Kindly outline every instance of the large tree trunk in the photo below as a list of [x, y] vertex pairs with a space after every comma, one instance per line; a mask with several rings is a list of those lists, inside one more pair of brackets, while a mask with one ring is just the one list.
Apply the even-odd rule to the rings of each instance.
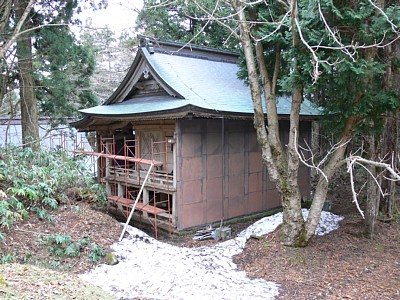
[[295, 86], [293, 89], [290, 122], [289, 143], [288, 141], [287, 154], [288, 159], [287, 166], [287, 178], [284, 177], [278, 185], [278, 190], [280, 190], [282, 198], [283, 216], [283, 221], [281, 229], [282, 236], [281, 239], [285, 245], [302, 247], [307, 245], [308, 241], [305, 234], [305, 224], [301, 209], [301, 198], [298, 182], [299, 158], [297, 153], [297, 149], [299, 132], [299, 118], [302, 96], [302, 92], [301, 87]]
[[[292, 91], [292, 99], [290, 117], [289, 139], [287, 149], [287, 168], [286, 172], [287, 176], [283, 176], [281, 182], [278, 181], [279, 190], [281, 190], [283, 212], [283, 221], [281, 231], [283, 234], [281, 239], [285, 244], [293, 246], [303, 246], [307, 245], [308, 241], [305, 234], [305, 224], [301, 209], [301, 197], [298, 182], [299, 159], [297, 150], [299, 133], [299, 123], [301, 103], [303, 98], [302, 93], [302, 83], [294, 79]], [[295, 22], [298, 17], [298, 8], [297, 1], [293, 0], [290, 2], [292, 42], [293, 49], [298, 49], [300, 42]], [[296, 77], [299, 71], [297, 59], [295, 56], [292, 61], [292, 76]]]
[[[20, 98], [21, 110], [22, 136], [22, 140], [24, 147], [29, 147], [35, 150], [39, 149], [40, 145], [39, 140], [39, 132], [36, 95], [35, 93], [33, 76], [32, 53], [32, 43], [30, 33], [26, 33], [21, 35], [17, 40], [17, 53], [19, 72]], [[24, 0], [15, 0], [16, 8], [16, 16], [18, 21], [22, 17], [30, 1]], [[29, 27], [29, 21], [24, 24], [27, 24], [25, 29]]]
[[[286, 154], [282, 146], [279, 135], [279, 127], [276, 100], [276, 85], [280, 63], [280, 51], [277, 51], [274, 73], [271, 80], [268, 74], [262, 46], [260, 42], [255, 44], [256, 56], [254, 56], [252, 43], [250, 34], [250, 30], [241, 1], [230, 1], [237, 14], [240, 28], [240, 40], [242, 44], [245, 56], [251, 93], [254, 107], [254, 126], [257, 132], [258, 141], [261, 147], [263, 162], [267, 167], [270, 178], [275, 184], [282, 200], [283, 214], [283, 223], [280, 230], [280, 236], [283, 243], [290, 246], [305, 246], [307, 242], [304, 238], [305, 229], [304, 222], [301, 211], [301, 198], [297, 178], [299, 163], [299, 159], [295, 147], [297, 147], [300, 108], [302, 97], [302, 90], [300, 85], [295, 86], [293, 90], [290, 123], [290, 128], [288, 148]], [[268, 114], [266, 116], [268, 123], [266, 128], [265, 117], [262, 105], [261, 89], [258, 80], [260, 75]], [[259, 68], [259, 74], [257, 70], [257, 64]], [[295, 62], [293, 67], [296, 68]]]

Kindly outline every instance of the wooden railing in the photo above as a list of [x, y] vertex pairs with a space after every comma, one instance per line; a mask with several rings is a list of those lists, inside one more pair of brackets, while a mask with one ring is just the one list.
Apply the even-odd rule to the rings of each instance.
[[[109, 175], [104, 179], [108, 180], [126, 183], [139, 186], [141, 185], [146, 175], [147, 171], [145, 170], [138, 170], [119, 167], [109, 166]], [[152, 171], [146, 183], [145, 187], [153, 187], [159, 190], [170, 191], [175, 191], [173, 183], [173, 175], [172, 175], [157, 171]]]

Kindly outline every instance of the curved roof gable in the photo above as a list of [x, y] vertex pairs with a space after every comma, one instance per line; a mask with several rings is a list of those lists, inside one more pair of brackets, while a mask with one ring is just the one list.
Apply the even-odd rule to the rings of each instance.
[[125, 77], [113, 94], [110, 97], [103, 105], [108, 105], [116, 103], [120, 103], [133, 98], [136, 97], [152, 95], [156, 96], [161, 95], [168, 95], [182, 99], [183, 97], [167, 84], [160, 77], [149, 61], [147, 55], [143, 52], [148, 50], [139, 49], [133, 62]]

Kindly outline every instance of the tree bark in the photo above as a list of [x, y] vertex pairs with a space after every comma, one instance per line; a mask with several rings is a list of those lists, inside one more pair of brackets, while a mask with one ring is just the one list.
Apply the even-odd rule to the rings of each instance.
[[[374, 179], [377, 175], [377, 167], [373, 165], [368, 165], [367, 167], [370, 173], [367, 184], [367, 197], [366, 220], [366, 232], [368, 236], [373, 237], [375, 229], [375, 225], [378, 214], [379, 208], [379, 191], [376, 183]], [[367, 135], [367, 151], [368, 159], [372, 161], [376, 161], [377, 155], [376, 143], [374, 134]]]
[[[301, 197], [298, 182], [299, 159], [297, 149], [298, 144], [300, 111], [302, 99], [302, 87], [301, 83], [294, 79], [292, 91], [292, 99], [290, 117], [289, 139], [287, 149], [287, 177], [283, 181], [281, 185], [282, 193], [283, 221], [281, 229], [284, 237], [283, 242], [288, 245], [295, 246], [306, 246], [308, 242], [305, 237], [305, 224], [301, 209]], [[297, 0], [290, 1], [291, 19], [292, 46], [295, 50], [300, 44], [296, 23], [298, 16], [298, 11]], [[297, 58], [293, 56], [292, 75], [295, 79], [299, 72], [298, 67]], [[287, 186], [287, 191], [284, 190]]]
[[[385, 127], [382, 137], [382, 144], [380, 156], [385, 158], [385, 163], [393, 164], [393, 168], [397, 168], [399, 155], [398, 148], [399, 122], [398, 120], [399, 112], [389, 112], [386, 114]], [[398, 94], [400, 91], [400, 68], [397, 64], [393, 64], [392, 61], [400, 61], [400, 42], [398, 40], [384, 49], [387, 66], [384, 79], [384, 90], [395, 90]], [[392, 218], [395, 204], [396, 186], [394, 181], [383, 179], [381, 187], [385, 195], [380, 197], [380, 210], [386, 218]], [[387, 176], [387, 171], [385, 173]]]
[[[17, 39], [17, 48], [16, 52], [18, 60], [20, 93], [21, 115], [22, 136], [22, 140], [24, 147], [29, 147], [36, 151], [40, 148], [39, 137], [38, 115], [37, 110], [37, 101], [34, 87], [32, 55], [32, 43], [30, 33], [20, 35]], [[16, 10], [16, 14], [17, 20], [20, 20], [30, 2], [27, 0], [15, 0]], [[27, 28], [29, 28], [29, 21], [25, 23]]]

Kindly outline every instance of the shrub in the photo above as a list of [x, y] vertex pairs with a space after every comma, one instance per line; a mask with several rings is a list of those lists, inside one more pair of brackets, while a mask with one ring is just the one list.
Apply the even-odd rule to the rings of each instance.
[[85, 165], [82, 158], [63, 150], [52, 151], [44, 150], [33, 152], [30, 148], [23, 149], [15, 147], [6, 147], [0, 149], [0, 181], [1, 185], [0, 192], [0, 226], [11, 226], [15, 221], [27, 216], [28, 211], [35, 212], [42, 219], [52, 221], [52, 217], [49, 213], [49, 211], [58, 209], [59, 202], [66, 199], [66, 190], [73, 189], [79, 192], [80, 198], [84, 199], [87, 198], [92, 202], [103, 205], [106, 203], [104, 188], [96, 184], [90, 173], [85, 169]]
[[[95, 262], [99, 261], [105, 254], [104, 250], [100, 246], [95, 243], [91, 243], [90, 237], [84, 237], [75, 243], [70, 236], [66, 235], [55, 234], [44, 236], [39, 234], [37, 238], [38, 243], [42, 245], [47, 246], [50, 254], [58, 258], [52, 261], [59, 263], [59, 258], [64, 257], [73, 257], [80, 256], [82, 252], [89, 252], [88, 257], [89, 261]], [[54, 264], [53, 267], [57, 267]]]

